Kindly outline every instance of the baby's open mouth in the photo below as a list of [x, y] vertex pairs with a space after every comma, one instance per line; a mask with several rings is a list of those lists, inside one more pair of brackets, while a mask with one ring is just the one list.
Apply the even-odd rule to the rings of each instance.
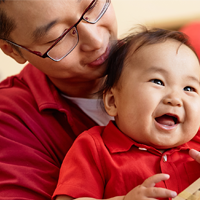
[[179, 123], [179, 120], [177, 116], [168, 114], [164, 114], [166, 115], [163, 115], [154, 119], [160, 124], [167, 126], [172, 126]]

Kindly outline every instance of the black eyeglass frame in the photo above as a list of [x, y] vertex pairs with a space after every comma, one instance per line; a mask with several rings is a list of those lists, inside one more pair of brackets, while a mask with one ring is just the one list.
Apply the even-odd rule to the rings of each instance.
[[[26, 50], [31, 53], [36, 55], [42, 58], [46, 58], [47, 57], [56, 62], [60, 61], [72, 52], [77, 45], [79, 41], [79, 37], [78, 33], [77, 28], [76, 28], [79, 23], [83, 20], [91, 24], [94, 24], [98, 22], [105, 13], [107, 10], [110, 4], [111, 0], [106, 0], [105, 8], [104, 8], [102, 13], [100, 13], [99, 17], [93, 22], [91, 22], [84, 18], [84, 16], [91, 8], [91, 7], [96, 0], [93, 0], [83, 13], [79, 19], [75, 24], [65, 31], [63, 33], [60, 37], [58, 37], [52, 46], [43, 54], [41, 52], [37, 51], [33, 51], [29, 49], [22, 45], [20, 45], [16, 43], [6, 39], [1, 39], [13, 45]], [[78, 38], [77, 37], [77, 42], [74, 46], [66, 55], [59, 59], [55, 59], [48, 55], [49, 51], [67, 34], [72, 28], [75, 28]]]

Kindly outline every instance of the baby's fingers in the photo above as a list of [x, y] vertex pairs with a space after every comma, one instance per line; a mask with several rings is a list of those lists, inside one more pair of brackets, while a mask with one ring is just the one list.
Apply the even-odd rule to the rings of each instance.
[[156, 183], [169, 179], [171, 177], [167, 174], [158, 174], [154, 175], [145, 180], [141, 186], [146, 188], [145, 195], [146, 196], [150, 198], [173, 198], [178, 195], [177, 194], [176, 192], [163, 188], [158, 188], [154, 187]]
[[198, 150], [191, 149], [189, 152], [190, 156], [199, 163], [200, 163], [200, 152], [196, 151]]
[[167, 174], [160, 173], [162, 174], [157, 174], [150, 177], [145, 180], [142, 185], [147, 188], [152, 187], [154, 187], [156, 183], [169, 179], [171, 177]]
[[153, 187], [146, 189], [145, 194], [146, 197], [151, 199], [162, 198], [173, 198], [177, 196], [177, 193], [173, 191], [163, 188], [160, 188]]
[[124, 200], [154, 200], [158, 198], [173, 198], [178, 195], [176, 193], [176, 192], [163, 188], [154, 187], [156, 183], [169, 179], [169, 175], [165, 174], [157, 174], [148, 178], [140, 185], [139, 185], [131, 190], [125, 197]]

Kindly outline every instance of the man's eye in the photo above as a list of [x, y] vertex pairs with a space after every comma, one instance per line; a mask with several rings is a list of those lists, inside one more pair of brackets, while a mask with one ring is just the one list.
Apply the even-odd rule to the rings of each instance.
[[91, 6], [90, 6], [89, 10], [93, 8], [97, 5], [98, 0], [96, 0], [96, 2], [95, 0]]
[[52, 44], [56, 42], [60, 37], [57, 37], [57, 38], [50, 40], [47, 42], [45, 43], [48, 44]]
[[150, 80], [150, 82], [160, 85], [164, 86], [164, 84], [161, 80], [157, 79], [154, 79]]
[[57, 39], [55, 39], [53, 40], [49, 41], [45, 44], [50, 44], [55, 42]]
[[50, 44], [55, 42], [61, 38], [68, 30], [69, 29], [65, 29], [62, 34], [58, 37], [54, 39], [47, 42], [47, 44]]
[[187, 86], [184, 88], [184, 91], [195, 92], [196, 91], [193, 87]]

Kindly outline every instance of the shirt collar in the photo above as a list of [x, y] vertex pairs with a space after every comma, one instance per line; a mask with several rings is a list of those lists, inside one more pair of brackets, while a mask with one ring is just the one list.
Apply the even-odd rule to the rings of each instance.
[[[140, 149], [145, 149], [153, 153], [160, 154], [161, 154], [158, 150], [153, 147], [146, 145], [138, 143], [131, 138], [121, 132], [116, 126], [113, 121], [110, 121], [108, 125], [106, 126], [104, 131], [102, 135], [103, 140], [106, 146], [109, 150], [111, 153], [115, 153], [124, 152], [128, 151], [133, 145], [139, 148]], [[194, 138], [190, 141], [187, 143], [169, 150], [167, 153], [170, 154], [174, 152], [175, 151], [191, 149], [193, 148], [199, 151], [200, 151], [200, 133], [198, 130], [198, 132]]]
[[105, 144], [111, 153], [115, 153], [119, 152], [128, 151], [133, 144], [133, 140], [132, 139], [128, 137], [124, 134], [115, 126], [113, 121], [110, 121], [108, 125], [106, 126], [102, 135], [102, 138]]
[[45, 74], [32, 65], [28, 63], [19, 75], [19, 78], [26, 82], [26, 83], [35, 99], [38, 106], [38, 109], [41, 111], [48, 109], [54, 109], [59, 110], [63, 108], [63, 106], [67, 107], [67, 109], [69, 109], [66, 103], [66, 100], [60, 95], [58, 91], [54, 85]]
[[129, 150], [133, 145], [139, 148], [140, 149], [145, 149], [157, 150], [154, 148], [153, 147], [138, 143], [128, 136], [122, 133], [116, 126], [114, 121], [110, 121], [108, 125], [106, 126], [104, 131], [102, 135], [103, 140], [105, 144], [111, 153], [125, 152]]

